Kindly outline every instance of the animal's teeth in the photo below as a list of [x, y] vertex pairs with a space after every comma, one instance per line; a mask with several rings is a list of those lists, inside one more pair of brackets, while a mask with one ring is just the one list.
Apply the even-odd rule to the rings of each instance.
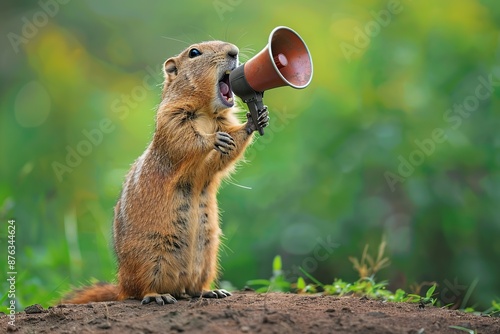
[[226, 70], [225, 74], [229, 75], [231, 71], [227, 70]]
[[228, 98], [227, 100], [228, 102], [232, 102], [233, 100], [232, 96], [231, 98]]

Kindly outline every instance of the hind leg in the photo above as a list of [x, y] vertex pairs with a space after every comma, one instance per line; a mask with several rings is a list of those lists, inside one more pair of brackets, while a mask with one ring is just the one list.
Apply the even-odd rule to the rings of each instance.
[[[167, 283], [173, 282], [172, 278], [167, 274], [159, 270], [160, 272], [156, 273], [155, 269], [162, 268], [162, 266], [155, 266], [155, 262], [150, 263], [142, 262], [140, 266], [129, 261], [129, 264], [135, 264], [130, 266], [120, 266], [118, 275], [119, 279], [120, 295], [130, 297], [141, 300], [141, 304], [148, 304], [155, 301], [158, 305], [172, 304], [177, 302], [173, 295], [178, 296], [178, 289], [177, 287]], [[131, 268], [136, 270], [128, 270]]]
[[205, 274], [201, 276], [199, 281], [197, 285], [186, 291], [189, 296], [196, 298], [201, 298], [199, 297], [208, 298], [224, 298], [232, 295], [231, 293], [224, 289], [213, 289], [215, 290], [210, 289], [211, 283], [216, 279], [216, 273], [215, 264], [212, 264], [213, 268], [211, 273], [205, 272]]

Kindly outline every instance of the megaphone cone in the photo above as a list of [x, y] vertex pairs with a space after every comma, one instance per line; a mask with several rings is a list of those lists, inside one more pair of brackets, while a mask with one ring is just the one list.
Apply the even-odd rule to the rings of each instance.
[[[257, 124], [257, 118], [259, 113], [264, 107], [262, 102], [263, 92], [267, 90], [283, 86], [288, 86], [299, 89], [304, 88], [311, 82], [313, 71], [312, 59], [306, 45], [300, 36], [290, 28], [281, 26], [276, 28], [271, 32], [267, 46], [251, 59], [244, 64], [232, 71], [229, 78], [233, 92], [241, 98], [249, 107], [254, 123]], [[263, 129], [259, 128], [259, 134], [264, 135]]]

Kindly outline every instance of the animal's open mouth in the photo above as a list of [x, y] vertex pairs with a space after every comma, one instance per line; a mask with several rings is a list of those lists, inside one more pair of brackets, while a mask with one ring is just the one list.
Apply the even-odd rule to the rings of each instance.
[[224, 73], [224, 74], [218, 83], [219, 90], [219, 94], [220, 98], [224, 105], [231, 107], [234, 105], [234, 98], [233, 93], [231, 89], [230, 83], [229, 76], [230, 71], [229, 70]]

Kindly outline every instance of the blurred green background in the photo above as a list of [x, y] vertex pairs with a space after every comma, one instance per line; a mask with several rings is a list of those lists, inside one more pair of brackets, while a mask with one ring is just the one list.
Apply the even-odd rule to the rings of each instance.
[[[437, 281], [444, 303], [459, 303], [475, 281], [470, 303], [485, 308], [500, 295], [500, 116], [500, 6], [496, 0], [390, 1], [313, 1], [280, 0], [150, 1], [146, 2], [43, 0], [2, 2], [0, 16], [1, 42], [0, 149], [1, 168], [0, 199], [1, 238], [0, 277], [5, 277], [7, 270], [7, 220], [16, 220], [17, 302], [20, 307], [35, 303], [50, 304], [72, 285], [86, 284], [91, 277], [106, 281], [114, 279], [115, 265], [110, 243], [113, 209], [129, 166], [145, 149], [153, 133], [155, 109], [160, 100], [162, 62], [196, 41], [222, 39], [240, 46], [243, 62], [265, 47], [270, 30], [285, 24], [298, 32], [308, 44], [314, 63], [314, 79], [305, 91], [281, 88], [266, 92], [265, 101], [271, 113], [271, 125], [247, 152], [247, 160], [219, 193], [225, 247], [221, 248], [222, 279], [241, 289], [249, 279], [270, 277], [273, 256], [280, 253], [287, 276], [296, 278], [299, 265], [325, 284], [337, 277], [350, 281], [358, 278], [347, 256], [359, 256], [367, 243], [373, 252], [385, 235], [392, 264], [376, 277], [391, 281], [391, 289], [425, 281]], [[6, 278], [1, 280], [2, 293], [8, 289]]]

